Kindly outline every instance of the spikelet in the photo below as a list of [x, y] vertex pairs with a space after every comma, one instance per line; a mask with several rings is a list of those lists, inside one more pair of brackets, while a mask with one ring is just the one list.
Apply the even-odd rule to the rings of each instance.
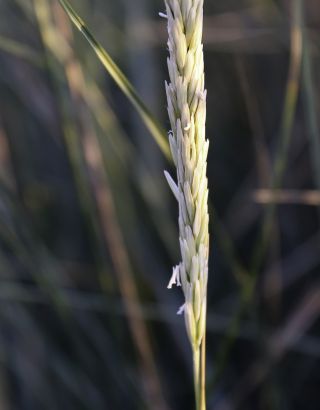
[[169, 185], [179, 205], [179, 225], [180, 245], [182, 261], [174, 269], [168, 287], [181, 284], [185, 298], [185, 302], [178, 313], [184, 312], [186, 327], [191, 344], [194, 349], [198, 349], [205, 331], [208, 269], [208, 249], [209, 245], [208, 222], [208, 192], [206, 172], [207, 164], [207, 156], [209, 143], [205, 136], [206, 104], [206, 92], [204, 88], [204, 70], [202, 36], [203, 20], [203, 0], [165, 0], [166, 14], [161, 16], [167, 18], [168, 26], [168, 48], [169, 52], [168, 67], [170, 82], [165, 84], [168, 104], [168, 113], [172, 129], [169, 133], [169, 141], [173, 159], [177, 169], [177, 183], [165, 170], [165, 175]]

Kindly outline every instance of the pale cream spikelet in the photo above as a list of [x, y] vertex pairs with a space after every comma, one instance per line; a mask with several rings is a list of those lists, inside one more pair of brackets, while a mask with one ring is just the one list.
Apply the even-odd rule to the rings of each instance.
[[171, 127], [169, 134], [169, 141], [173, 159], [177, 170], [177, 184], [166, 170], [165, 175], [171, 189], [179, 205], [179, 224], [180, 246], [182, 260], [179, 265], [173, 268], [173, 273], [169, 283], [168, 288], [175, 284], [182, 287], [185, 298], [185, 304], [179, 309], [178, 313], [184, 312], [186, 327], [191, 344], [194, 349], [199, 349], [205, 330], [209, 243], [208, 224], [209, 220], [208, 211], [208, 186], [206, 174], [208, 149], [209, 143], [205, 136], [206, 106], [206, 92], [204, 88], [204, 70], [202, 36], [203, 22], [203, 0], [165, 0], [166, 8], [166, 16], [168, 23], [168, 47], [169, 51], [168, 66], [170, 82], [166, 84], [168, 111]]

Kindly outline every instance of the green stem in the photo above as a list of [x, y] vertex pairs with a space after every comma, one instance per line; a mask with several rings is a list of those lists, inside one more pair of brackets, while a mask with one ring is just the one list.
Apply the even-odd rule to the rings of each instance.
[[206, 410], [206, 396], [205, 392], [206, 374], [206, 332], [204, 332], [203, 339], [202, 338], [201, 348], [200, 377], [200, 393], [199, 391], [200, 399], [200, 410]]
[[193, 347], [193, 361], [194, 381], [195, 400], [196, 406], [196, 410], [201, 410], [200, 403], [200, 350], [201, 349]]

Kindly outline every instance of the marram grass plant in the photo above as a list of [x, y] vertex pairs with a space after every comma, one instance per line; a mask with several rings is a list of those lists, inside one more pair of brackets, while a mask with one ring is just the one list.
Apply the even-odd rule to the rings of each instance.
[[170, 82], [166, 84], [168, 111], [171, 127], [169, 134], [169, 139], [172, 156], [177, 172], [177, 183], [165, 170], [165, 175], [179, 206], [179, 225], [180, 245], [182, 261], [173, 269], [173, 273], [169, 283], [168, 288], [175, 284], [182, 287], [185, 301], [177, 313], [184, 313], [187, 332], [193, 350], [196, 409], [205, 409], [205, 393], [204, 389], [205, 377], [205, 338], [208, 270], [209, 239], [208, 226], [209, 219], [208, 212], [208, 185], [206, 173], [209, 142], [205, 136], [206, 104], [206, 91], [204, 87], [204, 68], [202, 39], [203, 23], [203, 0], [165, 0], [166, 14], [161, 15], [168, 20], [168, 47], [169, 51], [168, 66]]

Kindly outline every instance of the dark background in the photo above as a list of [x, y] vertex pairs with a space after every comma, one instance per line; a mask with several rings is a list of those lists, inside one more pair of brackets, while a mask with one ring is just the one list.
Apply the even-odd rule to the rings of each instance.
[[[179, 259], [176, 204], [164, 180], [163, 168], [174, 172], [130, 103], [113, 82], [79, 32], [74, 30], [57, 0], [0, 0], [0, 410], [75, 409], [134, 409], [176, 410], [193, 408], [192, 361], [182, 318], [175, 315], [183, 299], [180, 289], [166, 290], [172, 267]], [[320, 1], [314, 0], [205, 0], [204, 42], [208, 101], [207, 135], [210, 140], [208, 171], [210, 195], [211, 243], [207, 339], [207, 390], [208, 410], [254, 409], [311, 410], [319, 409], [320, 366], [319, 289], [320, 247], [320, 135], [319, 131], [320, 49]], [[157, 16], [164, 8], [162, 1], [138, 0], [72, 0], [72, 4], [130, 80], [160, 123], [168, 130], [164, 84], [166, 77], [166, 22]]]

